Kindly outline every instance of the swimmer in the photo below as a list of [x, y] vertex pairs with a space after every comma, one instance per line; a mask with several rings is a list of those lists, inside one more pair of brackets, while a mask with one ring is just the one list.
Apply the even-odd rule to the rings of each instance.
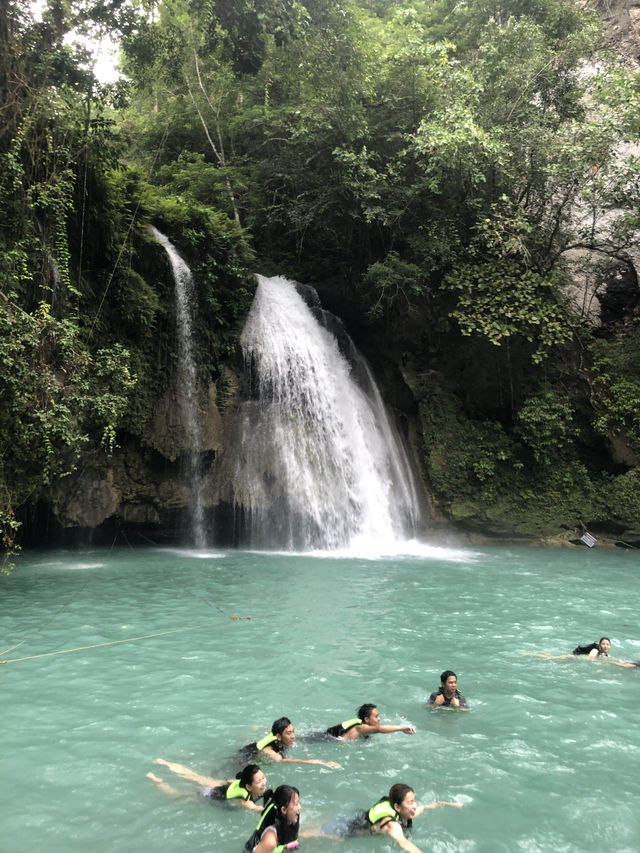
[[415, 727], [408, 725], [381, 725], [380, 716], [377, 706], [373, 704], [364, 704], [358, 709], [356, 718], [345, 721], [326, 730], [322, 735], [338, 738], [344, 740], [354, 740], [368, 737], [377, 733], [384, 733], [403, 732], [411, 735], [416, 733]]
[[455, 708], [459, 710], [469, 711], [465, 697], [459, 691], [457, 687], [457, 676], [452, 670], [445, 670], [440, 677], [441, 684], [438, 690], [430, 694], [426, 707], [446, 707]]
[[616, 661], [608, 656], [612, 646], [611, 641], [608, 637], [601, 637], [599, 641], [586, 645], [578, 645], [570, 654], [554, 655], [546, 653], [533, 653], [534, 656], [552, 660], [567, 659], [577, 656], [583, 656], [590, 660], [601, 660], [625, 668], [637, 668], [638, 663]]
[[266, 803], [262, 816], [254, 832], [244, 845], [245, 853], [271, 853], [282, 850], [293, 849], [298, 846], [297, 842], [299, 829], [300, 811], [299, 792], [297, 788], [286, 785], [280, 785], [273, 793], [271, 797]]
[[391, 788], [388, 794], [367, 811], [362, 812], [346, 822], [340, 819], [330, 822], [322, 827], [321, 834], [342, 837], [383, 834], [390, 836], [400, 848], [411, 853], [421, 853], [418, 847], [409, 840], [406, 834], [412, 827], [413, 819], [427, 810], [445, 806], [461, 808], [461, 804], [456, 802], [440, 801], [428, 804], [417, 805], [414, 792], [410, 786], [397, 782]]
[[245, 756], [263, 756], [279, 762], [321, 765], [332, 769], [340, 768], [340, 764], [332, 761], [326, 762], [316, 759], [309, 759], [289, 758], [285, 757], [285, 750], [293, 746], [295, 742], [295, 730], [289, 718], [282, 717], [274, 721], [271, 728], [271, 734], [254, 743], [248, 745], [242, 748], [240, 755]]
[[[205, 776], [179, 764], [159, 758], [154, 760], [155, 764], [163, 765], [176, 774], [201, 786], [200, 792], [202, 796], [213, 801], [223, 802], [229, 805], [240, 805], [251, 810], [262, 812], [264, 808], [255, 803], [265, 795], [267, 782], [266, 777], [261, 768], [254, 764], [247, 765], [233, 780], [220, 780]], [[147, 777], [153, 781], [160, 790], [172, 797], [180, 797], [184, 795], [153, 773], [146, 773]]]

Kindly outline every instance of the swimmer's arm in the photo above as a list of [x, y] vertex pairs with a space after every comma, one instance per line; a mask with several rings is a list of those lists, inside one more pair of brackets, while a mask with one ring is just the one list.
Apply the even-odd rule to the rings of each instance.
[[630, 662], [622, 662], [613, 660], [609, 658], [606, 662], [610, 663], [617, 666], [625, 668], [638, 668], [638, 664]]
[[381, 833], [388, 834], [398, 845], [402, 849], [410, 853], [422, 853], [422, 851], [412, 842], [404, 836], [401, 826], [395, 819], [387, 823], [378, 831]]
[[463, 807], [461, 803], [450, 801], [438, 801], [433, 803], [425, 804], [418, 806], [416, 812], [416, 817], [424, 812], [424, 811], [441, 807], [447, 806], [454, 807], [459, 809]]
[[410, 725], [385, 725], [373, 726], [363, 723], [358, 727], [362, 735], [368, 735], [378, 733], [386, 733], [403, 732], [407, 734], [416, 734], [416, 728]]
[[256, 847], [254, 848], [253, 853], [273, 853], [277, 846], [277, 836], [276, 831], [269, 827], [269, 831], [266, 831], [262, 838]]
[[[236, 798], [235, 801], [243, 807], [253, 811], [259, 812], [261, 813], [265, 807], [257, 805], [254, 801], [241, 799]], [[234, 802], [234, 799], [229, 802]]]
[[277, 759], [285, 763], [297, 763], [319, 765], [327, 767], [331, 769], [341, 768], [340, 764], [336, 762], [326, 762], [316, 759], [303, 759], [283, 758], [279, 756]]
[[336, 762], [325, 762], [315, 759], [307, 759], [309, 760], [294, 758], [287, 758], [276, 752], [270, 747], [265, 747], [262, 751], [263, 754], [273, 760], [284, 763], [298, 763], [322, 765], [332, 769], [340, 768], [340, 765]]
[[273, 750], [269, 745], [260, 751], [262, 755], [266, 757], [275, 761], [284, 761], [283, 757], [278, 753]]

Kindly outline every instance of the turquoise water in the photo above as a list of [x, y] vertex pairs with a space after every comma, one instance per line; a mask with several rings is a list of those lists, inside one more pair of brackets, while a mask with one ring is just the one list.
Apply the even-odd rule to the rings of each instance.
[[[458, 800], [464, 808], [429, 811], [417, 819], [412, 840], [424, 851], [572, 851], [640, 851], [640, 736], [637, 723], [640, 672], [581, 660], [547, 661], [524, 654], [538, 650], [560, 653], [607, 633], [620, 660], [640, 660], [638, 556], [632, 552], [498, 548], [463, 551], [431, 550], [421, 556], [374, 560], [228, 552], [205, 554], [168, 550], [51, 552], [23, 555], [12, 577], [1, 579], [0, 657], [11, 662], [1, 665], [3, 745], [0, 755], [1, 851], [9, 853], [46, 849], [51, 853], [180, 853], [238, 853], [257, 821], [247, 810], [223, 810], [197, 799], [197, 787], [152, 764], [157, 755], [221, 777], [232, 775], [234, 750], [262, 735], [276, 716], [289, 715], [300, 735], [349, 719], [362, 702], [377, 702], [384, 722], [415, 724], [417, 735], [379, 735], [363, 743], [298, 743], [290, 756], [338, 760], [342, 770], [302, 765], [272, 765], [266, 769], [270, 785], [287, 782], [301, 789], [302, 830], [372, 805], [397, 780], [413, 785], [419, 801]], [[444, 668], [455, 669], [471, 713], [426, 710], [423, 705]], [[301, 849], [319, 853], [398, 850], [383, 838], [362, 838], [345, 841], [309, 840]], [[172, 801], [144, 776], [150, 769], [192, 796]]]

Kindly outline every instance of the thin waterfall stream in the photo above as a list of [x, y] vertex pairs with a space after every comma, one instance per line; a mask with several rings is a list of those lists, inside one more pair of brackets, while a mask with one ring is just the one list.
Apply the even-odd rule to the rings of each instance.
[[415, 536], [421, 516], [415, 482], [405, 449], [389, 417], [368, 365], [343, 330], [340, 337], [346, 339], [349, 359], [342, 352], [336, 335], [327, 326], [328, 311], [312, 310], [300, 293], [301, 287], [281, 277], [258, 277], [258, 287], [241, 338], [250, 389], [248, 400], [241, 406], [235, 439], [226, 450], [220, 477], [222, 498], [233, 505], [241, 518], [242, 542], [250, 547], [298, 550], [374, 549], [382, 553], [398, 552], [398, 542]]
[[190, 269], [166, 236], [151, 225], [150, 230], [154, 237], [165, 249], [173, 273], [176, 304], [176, 324], [178, 348], [178, 372], [176, 392], [182, 415], [186, 442], [186, 472], [191, 489], [190, 523], [192, 528], [191, 533], [196, 547], [201, 548], [206, 546], [200, 468], [200, 453], [204, 445], [204, 439], [198, 401], [198, 384], [193, 342], [193, 278]]

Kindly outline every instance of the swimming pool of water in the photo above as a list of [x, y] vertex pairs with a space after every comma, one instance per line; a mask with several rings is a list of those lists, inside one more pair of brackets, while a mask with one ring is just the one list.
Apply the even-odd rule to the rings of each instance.
[[[237, 748], [262, 736], [275, 718], [287, 714], [301, 735], [349, 719], [363, 702], [376, 702], [384, 722], [414, 724], [418, 733], [379, 735], [364, 742], [298, 743], [290, 756], [340, 761], [339, 771], [299, 764], [265, 767], [271, 787], [286, 781], [301, 789], [302, 830], [371, 806], [396, 780], [411, 784], [419, 801], [458, 800], [464, 808], [428, 811], [416, 820], [412, 840], [424, 851], [569, 851], [575, 853], [640, 850], [640, 737], [637, 724], [640, 672], [578, 659], [551, 662], [526, 654], [537, 651], [562, 652], [607, 633], [618, 659], [640, 660], [638, 558], [634, 552], [505, 548], [454, 551], [434, 549], [410, 557], [373, 560], [234, 552], [202, 553], [156, 549], [23, 554], [13, 575], [0, 580], [3, 603], [0, 630], [3, 735], [0, 784], [3, 853], [20, 853], [45, 847], [51, 853], [206, 853], [238, 853], [255, 825], [255, 815], [243, 809], [223, 810], [198, 799], [197, 788], [151, 763], [160, 756], [227, 779], [237, 770], [230, 757]], [[471, 713], [427, 710], [422, 706], [445, 668], [456, 670]], [[360, 838], [346, 841], [308, 840], [301, 849], [319, 853], [398, 850], [384, 838]], [[151, 770], [194, 796], [172, 801], [145, 776]]]

